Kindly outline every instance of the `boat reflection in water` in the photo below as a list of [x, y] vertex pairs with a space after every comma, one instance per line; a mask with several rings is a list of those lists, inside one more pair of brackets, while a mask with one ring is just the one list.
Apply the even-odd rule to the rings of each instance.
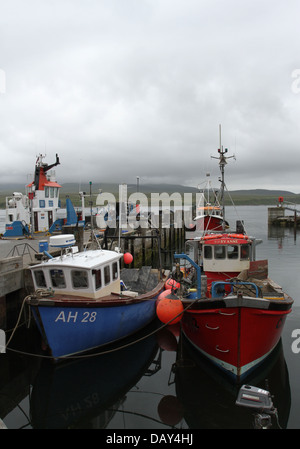
[[[84, 428], [92, 428], [95, 424], [96, 428], [105, 428], [124, 399], [125, 394], [136, 384], [142, 375], [151, 375], [150, 366], [158, 352], [157, 338], [155, 333], [149, 337], [139, 340], [147, 335], [146, 331], [153, 330], [149, 325], [144, 331], [134, 335], [136, 343], [115, 351], [100, 355], [89, 354], [89, 357], [79, 358], [56, 365], [48, 362], [43, 364], [34, 382], [30, 405], [32, 426], [36, 429]], [[128, 344], [129, 340], [123, 340], [122, 345]], [[113, 349], [113, 345], [106, 349]]]
[[[175, 375], [176, 395], [182, 406], [183, 417], [190, 429], [243, 429], [255, 427], [255, 410], [235, 405], [240, 386], [232, 383], [210, 362], [194, 349], [188, 341], [183, 337], [178, 347], [177, 361], [173, 368]], [[288, 421], [291, 403], [291, 397], [288, 370], [285, 362], [281, 340], [272, 354], [247, 380], [247, 384], [265, 389], [271, 393], [274, 406], [277, 410], [277, 416], [271, 416], [271, 429], [286, 428]]]

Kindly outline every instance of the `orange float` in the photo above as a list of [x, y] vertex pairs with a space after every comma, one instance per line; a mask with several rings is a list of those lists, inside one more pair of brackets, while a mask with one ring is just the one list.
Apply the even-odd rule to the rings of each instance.
[[158, 297], [158, 301], [157, 305], [156, 310], [157, 315], [160, 321], [165, 324], [174, 324], [180, 321], [182, 317], [182, 313], [184, 309], [182, 302], [180, 301], [178, 297], [170, 293], [160, 298], [162, 294]]
[[132, 263], [133, 259], [133, 258], [132, 254], [131, 254], [127, 252], [127, 253], [124, 254], [124, 262], [125, 264], [129, 264]]

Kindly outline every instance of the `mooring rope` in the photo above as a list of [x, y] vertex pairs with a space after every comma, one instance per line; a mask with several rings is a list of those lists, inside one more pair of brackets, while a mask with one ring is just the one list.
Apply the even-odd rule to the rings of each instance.
[[[201, 298], [192, 300], [191, 304], [187, 305], [184, 309], [175, 316], [171, 318], [168, 322], [146, 335], [134, 341], [118, 347], [96, 353], [79, 355], [61, 356], [56, 357], [48, 355], [42, 354], [37, 354], [19, 350], [11, 348], [8, 348], [8, 344], [10, 343], [19, 323], [26, 299], [30, 298], [32, 296], [30, 295], [24, 298], [16, 325], [6, 345], [6, 350], [28, 356], [37, 357], [54, 360], [61, 360], [82, 359], [100, 356], [101, 355], [112, 353], [117, 351], [131, 346], [150, 337], [151, 336], [160, 331], [169, 325], [177, 318], [190, 308], [197, 302], [201, 300]], [[35, 292], [35, 295], [39, 294], [49, 296], [53, 293], [46, 290], [41, 289]]]

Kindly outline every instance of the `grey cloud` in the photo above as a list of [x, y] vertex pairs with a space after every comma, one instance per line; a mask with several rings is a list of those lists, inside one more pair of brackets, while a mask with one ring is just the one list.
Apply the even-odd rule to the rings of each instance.
[[21, 183], [33, 169], [36, 154], [46, 152], [50, 162], [58, 152], [62, 162], [57, 171], [61, 182], [94, 181], [134, 182], [138, 175], [142, 182], [167, 182], [197, 186], [209, 170], [218, 182], [218, 166], [210, 156], [216, 153], [219, 144], [218, 127], [222, 123], [222, 142], [238, 159], [227, 164], [228, 188], [288, 188], [300, 193], [300, 183], [298, 179], [300, 94], [292, 92], [292, 71], [298, 68], [298, 20], [300, 7], [295, 0], [285, 4], [279, 1], [225, 1], [167, 0], [160, 2], [153, 0], [54, 1], [50, 2], [12, 0], [3, 4], [0, 20], [0, 68], [6, 73], [6, 92], [0, 95], [0, 152], [5, 161], [0, 168], [1, 183], [13, 178]]

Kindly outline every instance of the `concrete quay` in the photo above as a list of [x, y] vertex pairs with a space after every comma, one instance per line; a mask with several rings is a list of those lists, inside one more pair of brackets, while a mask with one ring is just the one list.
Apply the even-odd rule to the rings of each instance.
[[[0, 329], [7, 331], [9, 329], [14, 326], [16, 317], [26, 293], [26, 288], [31, 282], [31, 276], [28, 268], [30, 264], [38, 262], [35, 255], [39, 255], [39, 247], [40, 237], [37, 239], [0, 240]], [[45, 236], [40, 236], [43, 240]]]
[[[49, 236], [41, 233], [31, 238], [5, 239], [0, 239], [0, 329], [7, 331], [14, 326], [22, 303], [25, 297], [33, 286], [31, 275], [29, 268], [32, 264], [38, 263], [43, 254], [40, 251], [40, 241], [47, 241], [49, 244]], [[56, 256], [59, 252], [57, 250], [53, 251], [49, 248], [49, 253]]]
[[[300, 216], [299, 218], [300, 211], [295, 208], [297, 207], [281, 206], [275, 207], [268, 207], [268, 225], [278, 226], [285, 227], [292, 227], [296, 228], [300, 226]], [[286, 211], [294, 213], [291, 215], [286, 215], [285, 213]]]

